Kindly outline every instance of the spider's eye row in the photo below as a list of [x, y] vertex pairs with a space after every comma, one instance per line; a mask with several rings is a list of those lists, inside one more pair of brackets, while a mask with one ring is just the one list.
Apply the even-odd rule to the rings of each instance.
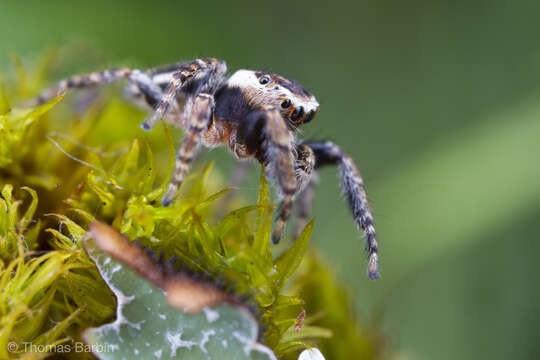
[[281, 103], [281, 107], [284, 108], [288, 108], [291, 104], [291, 100], [289, 99], [287, 99]]
[[270, 82], [270, 79], [266, 76], [264, 76], [260, 78], [259, 83], [263, 85], [264, 85]]

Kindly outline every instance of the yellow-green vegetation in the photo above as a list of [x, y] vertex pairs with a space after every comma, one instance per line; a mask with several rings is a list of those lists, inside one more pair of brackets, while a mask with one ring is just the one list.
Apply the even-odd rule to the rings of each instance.
[[[36, 348], [27, 345], [46, 345], [45, 350], [55, 350], [53, 345], [80, 342], [82, 330], [115, 320], [116, 300], [81, 245], [90, 222], [97, 220], [110, 224], [131, 240], [137, 240], [144, 246], [168, 259], [175, 256], [188, 268], [211, 279], [222, 278], [239, 296], [246, 296], [258, 310], [264, 335], [262, 341], [282, 359], [296, 358], [300, 349], [319, 343], [324, 353], [353, 355], [357, 359], [380, 357], [380, 341], [375, 330], [360, 331], [342, 289], [331, 274], [307, 249], [313, 223], [308, 224], [301, 237], [277, 257], [270, 243], [273, 207], [268, 186], [261, 175], [257, 204], [234, 209], [224, 217], [217, 218], [218, 208], [225, 205], [222, 196], [228, 192], [217, 180], [211, 164], [192, 174], [183, 185], [175, 204], [162, 208], [159, 200], [165, 191], [174, 158], [173, 136], [166, 125], [148, 135], [133, 130], [144, 115], [117, 97], [103, 96], [89, 102], [74, 104], [76, 97], [64, 100], [60, 98], [37, 108], [25, 109], [16, 106], [22, 99], [30, 97], [41, 87], [50, 60], [45, 62], [29, 75], [18, 62], [15, 78], [0, 87], [0, 358], [19, 357], [39, 358], [48, 356], [49, 352], [30, 352]], [[303, 326], [295, 330], [297, 319], [303, 308], [309, 310]], [[89, 353], [72, 352], [55, 355], [76, 358], [89, 357]], [[16, 350], [7, 347], [10, 342], [16, 342]], [[295, 272], [305, 258], [300, 272]], [[332, 341], [332, 333], [340, 335]]]

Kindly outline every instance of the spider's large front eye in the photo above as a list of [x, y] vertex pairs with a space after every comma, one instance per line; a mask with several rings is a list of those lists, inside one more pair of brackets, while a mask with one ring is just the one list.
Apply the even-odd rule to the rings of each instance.
[[291, 119], [293, 120], [297, 120], [304, 114], [304, 110], [302, 106], [299, 106], [291, 115]]
[[289, 99], [287, 99], [281, 103], [281, 107], [284, 108], [288, 108], [291, 104], [291, 100]]
[[260, 84], [264, 85], [270, 82], [270, 79], [266, 76], [264, 76], [259, 79]]

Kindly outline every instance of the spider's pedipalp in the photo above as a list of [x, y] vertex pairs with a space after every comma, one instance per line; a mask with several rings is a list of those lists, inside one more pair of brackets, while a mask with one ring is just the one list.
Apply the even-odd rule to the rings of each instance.
[[162, 205], [166, 206], [170, 205], [174, 198], [178, 188], [182, 183], [191, 163], [197, 152], [200, 146], [201, 140], [201, 132], [206, 129], [211, 119], [213, 111], [215, 105], [213, 96], [205, 93], [199, 93], [195, 99], [192, 112], [189, 121], [189, 125], [186, 129], [185, 137], [178, 151], [173, 175], [167, 191], [162, 200]]
[[305, 187], [307, 187], [311, 180], [316, 161], [314, 152], [310, 147], [304, 144], [296, 144], [294, 153], [295, 157], [295, 173], [297, 185], [297, 192], [301, 192]]
[[295, 224], [295, 238], [298, 238], [307, 223], [308, 218], [312, 205], [314, 184], [317, 180], [317, 175], [314, 170], [315, 164], [315, 156], [312, 149], [309, 146], [301, 144], [296, 146], [296, 152], [297, 156], [295, 164], [295, 173], [297, 181], [297, 187], [298, 191], [296, 199], [296, 215], [297, 213]]
[[378, 248], [375, 230], [373, 223], [373, 219], [365, 191], [363, 181], [360, 173], [351, 158], [346, 154], [335, 144], [329, 141], [324, 142], [307, 142], [304, 144], [308, 146], [315, 152], [316, 162], [316, 167], [332, 164], [339, 166], [342, 187], [355, 221], [358, 227], [364, 230], [366, 237], [366, 247], [369, 257], [367, 269], [368, 277], [373, 280], [377, 279], [379, 275], [378, 268]]

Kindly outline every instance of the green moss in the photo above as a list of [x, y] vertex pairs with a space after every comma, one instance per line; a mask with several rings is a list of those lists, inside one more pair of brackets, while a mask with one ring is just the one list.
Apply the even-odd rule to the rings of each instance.
[[[374, 344], [376, 336], [353, 331], [357, 327], [352, 317], [346, 318], [328, 310], [335, 307], [347, 310], [333, 276], [293, 275], [304, 259], [318, 272], [325, 272], [324, 267], [311, 255], [306, 253], [314, 223], [308, 224], [299, 239], [277, 258], [269, 242], [274, 208], [266, 182], [261, 174], [257, 204], [235, 209], [221, 219], [213, 215], [224, 205], [221, 197], [230, 189], [223, 189], [211, 164], [191, 174], [183, 185], [176, 201], [165, 209], [160, 204], [174, 161], [173, 136], [167, 126], [148, 134], [133, 130], [144, 115], [113, 96], [111, 100], [102, 97], [80, 110], [71, 104], [57, 105], [62, 97], [37, 108], [19, 109], [11, 105], [35, 93], [41, 83], [28, 85], [29, 77], [19, 64], [16, 78], [9, 85], [3, 84], [0, 88], [11, 90], [0, 94], [0, 181], [1, 187], [0, 214], [0, 358], [25, 355], [24, 342], [47, 345], [79, 341], [82, 330], [113, 320], [115, 312], [115, 299], [80, 244], [90, 222], [97, 220], [110, 224], [131, 240], [136, 240], [168, 259], [175, 256], [194, 271], [203, 273], [210, 278], [224, 277], [230, 280], [231, 290], [250, 297], [260, 311], [265, 344], [283, 358], [296, 358], [299, 350], [347, 329], [346, 336], [335, 342], [328, 340], [323, 345], [332, 354], [332, 343], [343, 349], [354, 349], [350, 343], [361, 343], [364, 350]], [[299, 332], [293, 329], [303, 307], [309, 308], [306, 324]], [[12, 341], [18, 344], [18, 352], [7, 353], [7, 344]], [[322, 301], [316, 291], [335, 294]], [[71, 353], [62, 356], [81, 358], [89, 354]], [[329, 313], [318, 320], [310, 314]], [[47, 65], [35, 74], [45, 74]]]

